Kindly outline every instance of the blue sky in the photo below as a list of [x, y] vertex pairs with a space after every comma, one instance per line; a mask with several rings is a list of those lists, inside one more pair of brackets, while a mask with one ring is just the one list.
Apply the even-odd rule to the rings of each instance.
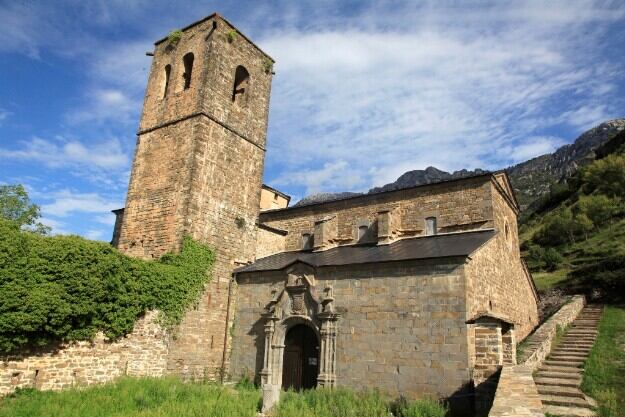
[[93, 239], [110, 240], [113, 218], [109, 210], [123, 206], [150, 59], [144, 53], [153, 49], [153, 42], [170, 32], [217, 10], [276, 59], [268, 137], [265, 182], [294, 196], [294, 200], [314, 192], [361, 191], [390, 182], [407, 170], [435, 166], [441, 169], [501, 168], [552, 151], [601, 121], [625, 116], [625, 4], [621, 1], [480, 2], [348, 1], [194, 1], [126, 0], [36, 1], [0, 0], [0, 183], [23, 183], [42, 210], [45, 221], [57, 233], [76, 233]]

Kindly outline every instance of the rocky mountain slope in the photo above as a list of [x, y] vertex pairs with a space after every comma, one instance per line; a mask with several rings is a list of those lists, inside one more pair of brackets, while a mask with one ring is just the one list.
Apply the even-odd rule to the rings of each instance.
[[539, 197], [549, 191], [549, 187], [554, 183], [570, 177], [580, 167], [594, 160], [594, 151], [625, 128], [625, 117], [605, 122], [587, 131], [581, 135], [571, 144], [560, 147], [554, 153], [543, 155], [513, 166], [507, 169], [518, 199], [524, 209]]
[[[540, 156], [507, 168], [512, 183], [522, 208], [526, 208], [535, 200], [548, 192], [551, 185], [569, 177], [580, 167], [594, 160], [594, 150], [625, 129], [625, 118], [621, 118], [604, 122], [580, 135], [572, 144], [562, 146], [554, 152]], [[395, 182], [370, 189], [369, 194], [405, 188], [481, 174], [487, 171], [478, 168], [470, 171], [465, 169], [451, 173], [433, 167], [429, 167], [424, 170], [412, 170], [401, 175]], [[348, 198], [362, 193], [324, 193], [311, 195], [299, 201], [295, 206], [307, 205]]]

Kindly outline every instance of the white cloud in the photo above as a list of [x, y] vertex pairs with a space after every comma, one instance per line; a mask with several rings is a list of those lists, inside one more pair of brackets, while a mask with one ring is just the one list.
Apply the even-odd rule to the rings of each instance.
[[559, 147], [565, 145], [567, 142], [561, 138], [548, 136], [540, 136], [538, 137], [529, 137], [522, 142], [516, 145], [507, 146], [497, 149], [497, 153], [505, 157], [512, 158], [512, 163], [519, 163], [554, 151]]
[[86, 239], [96, 240], [103, 240], [104, 233], [102, 230], [90, 229], [92, 230], [88, 230], [85, 234]]
[[40, 163], [51, 168], [78, 167], [91, 167], [109, 169], [125, 168], [128, 164], [128, 155], [123, 151], [120, 141], [114, 138], [104, 142], [88, 145], [76, 140], [66, 140], [62, 138], [52, 141], [35, 137], [28, 141], [23, 141], [21, 148], [15, 149], [0, 148], [0, 159], [12, 159], [23, 160], [36, 163]]
[[[428, 4], [418, 8], [369, 8], [354, 19], [306, 30], [290, 28], [274, 32], [258, 42], [277, 59], [272, 98], [272, 108], [268, 166], [276, 175], [268, 180], [280, 185], [300, 185], [308, 191], [358, 191], [393, 180], [407, 170], [424, 168], [431, 165], [448, 170], [479, 167], [489, 169], [500, 168], [549, 151], [564, 143], [561, 139], [540, 135], [540, 130], [562, 123], [577, 129], [602, 120], [611, 110], [594, 104], [604, 101], [621, 74], [610, 60], [602, 57], [597, 46], [604, 27], [598, 24], [622, 19], [625, 9], [607, 10], [588, 2], [560, 3], [553, 7], [530, 2], [517, 2], [490, 7], [459, 8], [445, 3]], [[379, 22], [392, 22], [393, 27], [381, 27]], [[564, 112], [563, 116], [553, 117], [554, 109]]]
[[2, 124], [12, 113], [2, 108], [0, 108], [0, 127]]
[[41, 205], [42, 215], [47, 216], [65, 217], [75, 213], [93, 213], [102, 215], [107, 214], [112, 210], [123, 207], [123, 203], [115, 200], [111, 200], [96, 193], [77, 193], [66, 189], [52, 193], [48, 197], [52, 202]]
[[[114, 226], [115, 222], [115, 218], [116, 218], [114, 214], [109, 212], [110, 213], [99, 215], [94, 217], [94, 220], [99, 223], [109, 226]], [[115, 208], [119, 208], [122, 206], [119, 206]]]
[[135, 122], [135, 116], [139, 113], [141, 106], [141, 102], [118, 89], [107, 89], [103, 88], [90, 91], [85, 97], [86, 105], [68, 112], [66, 116], [67, 120], [72, 124], [89, 122], [100, 122], [113, 121], [119, 123]]

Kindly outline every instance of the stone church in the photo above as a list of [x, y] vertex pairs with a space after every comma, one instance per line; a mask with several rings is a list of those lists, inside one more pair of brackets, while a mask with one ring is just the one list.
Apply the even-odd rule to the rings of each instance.
[[536, 290], [532, 278], [520, 257], [517, 224], [519, 208], [506, 172], [488, 173], [467, 178], [289, 208], [286, 194], [262, 184], [273, 59], [222, 17], [215, 13], [182, 29], [182, 36], [164, 38], [155, 43], [125, 208], [114, 211], [118, 215], [112, 244], [129, 255], [150, 259], [178, 248], [185, 234], [213, 247], [217, 256], [211, 279], [199, 303], [189, 311], [167, 344], [167, 372], [190, 378], [237, 379], [246, 375], [262, 385], [264, 409], [277, 402], [281, 390], [325, 387], [376, 388], [391, 395], [447, 397], [461, 409], [474, 403], [478, 391], [504, 363], [515, 363], [515, 347], [538, 323]]

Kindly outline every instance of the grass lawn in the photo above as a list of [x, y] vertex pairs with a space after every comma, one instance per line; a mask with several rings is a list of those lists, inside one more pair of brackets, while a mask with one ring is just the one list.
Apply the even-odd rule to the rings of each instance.
[[552, 272], [536, 272], [532, 274], [535, 283], [538, 290], [541, 291], [547, 290], [557, 286], [557, 284], [567, 279], [568, 269], [562, 269]]
[[599, 404], [599, 417], [625, 417], [625, 306], [606, 306], [600, 325], [598, 338], [586, 362], [582, 386], [584, 392], [597, 400]]
[[[24, 390], [0, 400], [0, 417], [249, 417], [256, 417], [260, 407], [261, 391], [248, 384], [235, 387], [229, 387], [208, 383], [183, 383], [177, 378], [133, 378], [125, 377], [114, 383], [60, 392], [42, 392], [34, 390]], [[270, 416], [277, 417], [389, 417], [391, 412], [397, 417], [444, 417], [447, 409], [435, 401], [428, 400], [406, 401], [392, 401], [387, 397], [375, 392], [360, 393], [344, 389], [327, 390], [319, 389], [298, 393], [290, 392], [284, 393], [279, 404]]]

